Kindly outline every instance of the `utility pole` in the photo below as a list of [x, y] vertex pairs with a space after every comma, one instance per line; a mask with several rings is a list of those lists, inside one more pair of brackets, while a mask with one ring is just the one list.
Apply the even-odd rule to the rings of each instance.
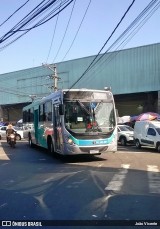
[[60, 77], [58, 77], [57, 73], [57, 69], [55, 63], [53, 67], [53, 68], [50, 66], [46, 64], [41, 64], [44, 66], [48, 68], [52, 71], [54, 72], [54, 74], [49, 76], [51, 80], [52, 78], [53, 80], [53, 85], [50, 87], [54, 89], [54, 91], [57, 91], [58, 89], [58, 79], [59, 81]]
[[32, 104], [37, 97], [37, 95], [29, 95], [30, 99], [31, 97], [32, 102]]

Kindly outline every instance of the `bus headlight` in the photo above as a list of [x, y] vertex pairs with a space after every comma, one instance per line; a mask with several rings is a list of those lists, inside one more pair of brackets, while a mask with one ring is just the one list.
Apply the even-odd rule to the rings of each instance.
[[75, 144], [74, 141], [70, 138], [71, 137], [66, 135], [65, 138], [65, 140], [68, 144], [73, 145]]
[[68, 143], [70, 144], [74, 144], [73, 140], [69, 138], [68, 139]]

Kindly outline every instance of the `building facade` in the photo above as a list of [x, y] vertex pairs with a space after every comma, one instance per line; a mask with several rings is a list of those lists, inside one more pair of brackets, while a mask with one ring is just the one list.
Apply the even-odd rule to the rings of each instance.
[[[160, 43], [150, 45], [127, 49], [100, 55], [95, 59], [96, 56], [92, 56], [56, 63], [57, 71], [59, 77], [58, 86], [59, 89], [68, 88], [81, 88], [102, 89], [105, 87], [110, 87], [114, 95], [117, 109], [120, 116], [127, 115], [136, 115], [143, 112], [151, 111], [160, 113]], [[53, 71], [45, 66], [41, 66], [37, 67], [4, 74], [0, 75], [1, 88], [0, 93], [0, 119], [6, 121], [16, 121], [22, 118], [22, 108], [31, 102], [33, 98], [41, 98], [47, 95], [53, 91], [53, 80], [51, 76], [54, 74]], [[51, 64], [50, 68], [54, 68]], [[93, 61], [94, 64], [90, 66]]]

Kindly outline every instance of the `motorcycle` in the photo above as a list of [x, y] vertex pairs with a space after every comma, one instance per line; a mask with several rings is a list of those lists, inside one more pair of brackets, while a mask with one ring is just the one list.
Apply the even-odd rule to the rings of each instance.
[[16, 140], [16, 133], [11, 133], [13, 134], [8, 135], [7, 139], [8, 137], [8, 143], [11, 147], [15, 148]]

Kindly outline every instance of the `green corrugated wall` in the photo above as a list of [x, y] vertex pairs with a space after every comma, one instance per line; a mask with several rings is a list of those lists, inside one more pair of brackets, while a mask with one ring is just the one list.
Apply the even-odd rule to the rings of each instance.
[[[112, 90], [115, 95], [141, 92], [156, 91], [160, 91], [160, 43], [139, 47], [108, 53], [101, 58], [82, 78], [73, 88], [89, 88], [102, 89], [106, 86], [111, 86]], [[37, 67], [13, 72], [0, 75], [0, 83], [1, 87], [0, 92], [0, 105], [16, 103], [21, 103], [30, 101], [29, 94], [35, 94], [41, 97], [51, 92], [51, 88], [47, 87], [52, 85], [52, 81], [46, 77], [51, 74], [51, 71], [44, 66]], [[95, 57], [96, 56], [91, 56], [78, 59], [57, 63], [57, 70], [58, 74], [61, 79], [59, 82], [59, 88], [70, 88], [78, 78], [79, 79]], [[95, 60], [98, 60], [100, 56]]]

